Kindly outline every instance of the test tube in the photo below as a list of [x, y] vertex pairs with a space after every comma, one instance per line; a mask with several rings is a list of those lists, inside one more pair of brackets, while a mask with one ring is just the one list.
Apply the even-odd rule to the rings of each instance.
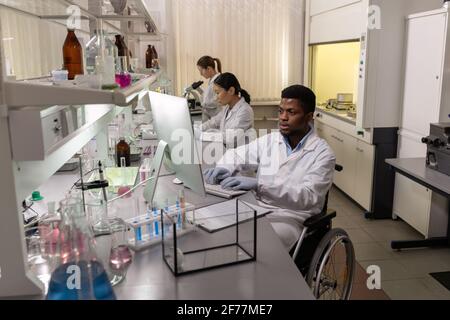
[[155, 202], [153, 202], [153, 212], [154, 216], [156, 219], [154, 223], [155, 229], [155, 235], [156, 237], [159, 236], [159, 224], [157, 219], [159, 214], [157, 207], [157, 203]]
[[[137, 226], [135, 229], [135, 240], [136, 244], [142, 241], [142, 230], [141, 226]], [[134, 224], [138, 224], [140, 222], [138, 221], [134, 221]]]
[[181, 229], [182, 225], [182, 218], [180, 202], [180, 197], [177, 197], [176, 205], [177, 217], [177, 228], [178, 230]]
[[180, 204], [181, 210], [181, 219], [182, 229], [185, 229], [186, 227], [186, 206], [184, 190], [181, 190], [179, 193]]
[[149, 207], [148, 210], [148, 215], [146, 219], [148, 222], [147, 226], [147, 230], [149, 238], [149, 239], [153, 238], [153, 225], [150, 220], [151, 220], [152, 208]]
[[[166, 214], [170, 216], [169, 201], [169, 199], [166, 199], [165, 210]], [[161, 226], [165, 228], [164, 230], [167, 235], [169, 232], [169, 225], [167, 224], [163, 226]]]

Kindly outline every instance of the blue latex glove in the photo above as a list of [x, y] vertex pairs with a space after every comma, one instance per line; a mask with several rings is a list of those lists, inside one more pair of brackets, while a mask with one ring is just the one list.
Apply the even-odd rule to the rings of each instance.
[[221, 182], [221, 186], [225, 189], [229, 189], [237, 191], [238, 190], [250, 191], [251, 190], [256, 190], [258, 185], [257, 180], [256, 178], [246, 177], [241, 177], [243, 176], [239, 177], [231, 177], [226, 179]]
[[219, 167], [215, 167], [217, 168], [208, 169], [203, 172], [205, 179], [206, 183], [212, 185], [218, 184], [225, 179], [231, 177], [231, 172], [227, 169]]

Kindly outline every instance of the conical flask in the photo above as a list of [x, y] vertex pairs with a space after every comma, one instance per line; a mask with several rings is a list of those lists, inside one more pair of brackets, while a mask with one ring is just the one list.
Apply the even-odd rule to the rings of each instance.
[[52, 273], [47, 296], [47, 300], [115, 300], [116, 298], [107, 274], [100, 259], [98, 259], [95, 249], [95, 241], [85, 215], [82, 202], [80, 198], [68, 198], [61, 202], [61, 215], [62, 221], [60, 227], [60, 234], [57, 248], [58, 252], [57, 263], [56, 267]]

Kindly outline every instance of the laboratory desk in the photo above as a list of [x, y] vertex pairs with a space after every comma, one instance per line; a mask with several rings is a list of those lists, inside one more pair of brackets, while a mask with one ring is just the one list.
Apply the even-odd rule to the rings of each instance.
[[[409, 159], [387, 159], [386, 162], [397, 172], [435, 192], [449, 199], [450, 199], [450, 177], [435, 170], [430, 169], [426, 167], [426, 158], [411, 158]], [[435, 238], [423, 240], [411, 241], [393, 241], [391, 245], [393, 249], [401, 249], [427, 247], [446, 246], [450, 246], [450, 217], [448, 220], [447, 237]]]
[[[314, 299], [310, 289], [270, 225], [266, 218], [262, 218], [258, 220], [257, 239], [257, 261], [205, 271], [179, 277], [175, 277], [163, 261], [162, 254], [162, 249], [160, 245], [135, 254], [133, 263], [130, 267], [125, 281], [114, 289], [119, 299], [143, 299], [204, 300], [310, 300]], [[198, 207], [214, 204], [225, 200], [214, 196], [201, 197], [186, 189], [186, 200]], [[183, 187], [172, 184], [173, 177], [164, 177], [158, 184], [156, 195], [176, 193]], [[219, 238], [221, 233], [227, 230], [216, 233]]]
[[[426, 158], [411, 158], [409, 159], [387, 159], [386, 162], [398, 173], [405, 176], [410, 179], [443, 196], [450, 200], [450, 176], [448, 176], [435, 170], [429, 169], [426, 165]], [[449, 216], [447, 230], [447, 236], [445, 237], [411, 241], [392, 241], [391, 247], [398, 250], [402, 249], [428, 247], [450, 247], [450, 205], [449, 208]], [[450, 291], [450, 272], [443, 272], [439, 273], [430, 274]]]
[[[310, 289], [291, 258], [272, 228], [267, 218], [259, 218], [258, 222], [257, 235], [257, 262], [250, 262], [182, 276], [176, 278], [163, 260], [161, 245], [156, 245], [144, 251], [135, 253], [125, 280], [114, 288], [118, 299], [127, 300], [310, 300], [314, 299]], [[47, 194], [49, 200], [54, 200], [64, 195], [63, 187], [70, 188], [77, 176], [66, 174], [56, 174], [41, 190]], [[178, 193], [183, 187], [173, 184], [174, 175], [159, 179], [156, 191], [155, 198], [164, 199]], [[199, 208], [227, 200], [213, 196], [202, 197], [185, 188], [186, 200]], [[107, 244], [108, 239], [100, 237], [96, 240], [100, 256], [109, 249], [102, 249], [104, 240]], [[121, 218], [128, 218], [131, 210], [120, 215]], [[220, 237], [225, 230], [214, 235]]]

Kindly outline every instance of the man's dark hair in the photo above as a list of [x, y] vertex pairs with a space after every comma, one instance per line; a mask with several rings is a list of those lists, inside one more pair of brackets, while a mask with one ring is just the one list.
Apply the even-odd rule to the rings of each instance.
[[299, 100], [301, 106], [306, 114], [310, 113], [315, 111], [316, 107], [316, 97], [313, 91], [305, 86], [299, 85], [294, 85], [287, 88], [282, 91], [282, 99], [294, 99]]

